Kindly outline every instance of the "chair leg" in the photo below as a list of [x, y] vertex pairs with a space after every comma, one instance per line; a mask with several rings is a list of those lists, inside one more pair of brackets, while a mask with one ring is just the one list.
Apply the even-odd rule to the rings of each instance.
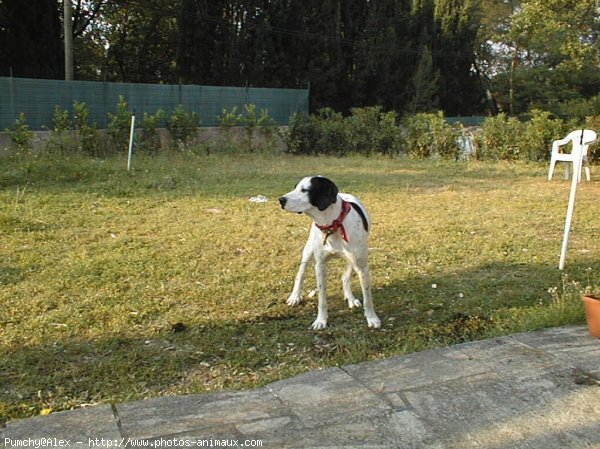
[[588, 156], [584, 156], [582, 160], [582, 167], [584, 163], [585, 164], [585, 168], [586, 178], [588, 182], [591, 181], [590, 170], [589, 161], [587, 157]]
[[550, 165], [548, 176], [548, 177], [549, 182], [552, 178], [556, 162], [555, 160], [551, 160]]

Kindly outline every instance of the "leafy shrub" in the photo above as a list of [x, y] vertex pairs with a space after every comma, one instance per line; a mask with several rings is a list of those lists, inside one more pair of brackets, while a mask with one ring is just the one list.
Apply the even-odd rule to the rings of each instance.
[[251, 104], [244, 105], [245, 112], [245, 116], [242, 116], [240, 123], [244, 126], [248, 134], [252, 134], [254, 130], [258, 125], [258, 118], [256, 112], [256, 105]]
[[515, 160], [519, 158], [520, 154], [520, 147], [519, 143], [522, 135], [524, 126], [514, 117], [508, 117], [503, 112], [497, 116], [493, 117], [487, 117], [484, 121], [481, 132], [477, 136], [475, 141], [477, 148], [477, 154], [480, 159], [505, 160]]
[[225, 109], [222, 110], [222, 115], [218, 116], [219, 126], [224, 129], [228, 130], [238, 125], [243, 122], [243, 115], [238, 113], [237, 106], [233, 106], [232, 110], [228, 111]]
[[185, 111], [183, 105], [178, 105], [173, 112], [167, 123], [167, 128], [174, 144], [179, 147], [189, 145], [196, 137], [198, 128], [200, 124], [200, 119], [197, 113]]
[[322, 108], [315, 113], [308, 116], [295, 114], [291, 117], [289, 131], [286, 141], [289, 153], [306, 155], [317, 154], [334, 154], [338, 151], [343, 153], [343, 146], [339, 144], [344, 141], [346, 137], [343, 127], [343, 116], [330, 108]]
[[160, 147], [160, 138], [157, 129], [159, 124], [165, 117], [165, 113], [162, 109], [158, 109], [153, 115], [146, 112], [143, 113], [142, 124], [142, 130], [139, 143], [139, 148], [143, 151], [152, 153], [156, 153]]
[[596, 162], [600, 161], [600, 114], [596, 115], [587, 117], [584, 128], [594, 130], [598, 135], [599, 140], [589, 147], [588, 156], [591, 161]]
[[222, 114], [217, 117], [219, 125], [220, 131], [217, 147], [220, 151], [224, 151], [230, 153], [237, 151], [238, 147], [235, 132], [232, 132], [233, 128], [239, 126], [243, 121], [243, 115], [238, 112], [238, 107], [234, 105], [230, 111], [224, 108], [222, 110]]
[[268, 109], [265, 108], [261, 108], [260, 113], [257, 124], [260, 128], [269, 129], [277, 125], [276, 121], [270, 116]]
[[320, 126], [318, 138], [313, 149], [315, 153], [344, 155], [348, 153], [350, 145], [348, 139], [349, 134], [347, 130], [347, 125], [342, 115], [329, 108], [324, 108], [319, 111], [318, 117]]
[[350, 151], [354, 153], [369, 155], [374, 149], [377, 138], [376, 131], [378, 127], [380, 107], [366, 107], [364, 108], [352, 108], [350, 117], [345, 120], [345, 129]]
[[406, 116], [402, 122], [405, 132], [405, 143], [408, 153], [422, 159], [432, 157], [438, 157], [452, 159], [458, 159], [461, 152], [458, 142], [461, 135], [461, 130], [459, 126], [453, 126], [448, 124], [445, 119], [444, 115], [441, 111], [437, 113], [420, 113]]
[[128, 146], [130, 134], [131, 122], [131, 113], [128, 109], [128, 105], [125, 99], [122, 95], [119, 95], [117, 106], [117, 114], [108, 113], [108, 117], [109, 119], [107, 127], [107, 133], [114, 150], [118, 151], [120, 149], [125, 150]]
[[73, 107], [73, 121], [75, 128], [78, 132], [79, 138], [79, 147], [78, 149], [92, 156], [100, 156], [100, 141], [95, 123], [89, 125], [89, 110], [87, 106], [84, 102], [74, 102]]
[[294, 154], [301, 154], [305, 155], [310, 154], [315, 154], [320, 131], [320, 128], [315, 117], [311, 115], [293, 114], [290, 118], [289, 128], [285, 140], [287, 147], [287, 152]]
[[[442, 112], [412, 114], [404, 116], [399, 127], [395, 111], [381, 112], [381, 107], [352, 108], [350, 117], [344, 117], [330, 108], [323, 108], [308, 116], [298, 115], [291, 116], [289, 130], [285, 139], [290, 154], [331, 154], [344, 155], [349, 153], [368, 154], [375, 153], [391, 155], [405, 153], [421, 159], [432, 158], [457, 159], [474, 155], [478, 159], [501, 160], [528, 160], [539, 161], [548, 159], [552, 140], [564, 137], [568, 131], [584, 126], [576, 120], [567, 123], [548, 112], [532, 110], [529, 122], [521, 123], [516, 117], [509, 117], [504, 114], [486, 118], [480, 130], [474, 136], [464, 130], [461, 124], [450, 125]], [[589, 117], [586, 127], [597, 130], [600, 126], [600, 116]], [[591, 146], [592, 159], [600, 157], [600, 145]]]
[[376, 150], [383, 154], [397, 154], [403, 152], [403, 144], [404, 142], [399, 128], [397, 124], [398, 120], [397, 112], [393, 111], [387, 111], [389, 112], [380, 113], [376, 143]]
[[18, 117], [15, 121], [14, 127], [5, 129], [5, 130], [9, 135], [11, 142], [15, 144], [19, 152], [24, 152], [32, 150], [32, 145], [34, 134], [30, 129], [26, 122], [26, 117], [24, 113], [20, 113]]
[[352, 115], [346, 119], [346, 129], [349, 146], [351, 152], [362, 154], [369, 154], [373, 152], [385, 154], [391, 154], [400, 152], [401, 146], [401, 133], [396, 123], [397, 119], [397, 114], [393, 111], [382, 113], [380, 106], [375, 107], [355, 108], [351, 110]]
[[290, 127], [286, 142], [288, 146], [288, 152], [296, 154], [331, 154], [344, 155], [349, 153], [370, 154], [376, 152], [387, 154], [400, 153], [401, 143], [401, 135], [400, 130], [396, 124], [396, 115], [394, 111], [382, 113], [380, 107], [368, 107], [366, 108], [354, 108], [350, 117], [345, 118], [339, 113], [330, 108], [323, 108], [309, 116], [293, 115], [290, 121]]
[[[260, 147], [264, 148], [273, 143], [270, 139], [274, 133], [276, 123], [269, 114], [268, 110], [263, 108], [257, 114], [256, 105], [247, 103], [244, 107], [245, 114], [238, 113], [238, 107], [234, 106], [230, 111], [223, 109], [222, 114], [217, 117], [222, 134], [218, 147], [227, 151], [238, 150], [242, 148], [247, 151], [252, 152]], [[243, 141], [237, 138], [237, 133], [232, 133], [232, 128], [243, 126], [244, 132], [244, 137]], [[256, 137], [266, 137], [266, 139], [257, 140]]]
[[270, 116], [267, 109], [262, 108], [258, 115], [256, 111], [256, 105], [252, 104], [246, 104], [244, 106], [246, 114], [239, 120], [244, 127], [246, 135], [246, 148], [251, 152], [255, 150], [255, 136], [259, 133], [265, 136], [271, 136], [273, 128], [275, 125], [275, 121]]
[[72, 130], [73, 124], [70, 118], [68, 109], [63, 110], [60, 106], [56, 105], [54, 109], [53, 116], [53, 131], [58, 132], [63, 132]]
[[268, 109], [264, 108], [261, 108], [257, 123], [260, 139], [257, 143], [263, 152], [264, 151], [274, 153], [280, 152], [279, 151], [277, 135], [281, 136], [280, 128], [277, 126], [277, 122], [270, 116]]
[[521, 158], [526, 160], [533, 161], [549, 160], [551, 151], [551, 141], [562, 138], [565, 133], [565, 126], [562, 120], [558, 119], [553, 119], [550, 112], [538, 110], [532, 110], [530, 120], [526, 122], [519, 142], [520, 154]]
[[68, 110], [64, 110], [58, 105], [54, 107], [53, 118], [53, 127], [49, 134], [49, 137], [45, 149], [53, 154], [67, 154], [75, 151], [77, 147], [77, 141], [73, 134], [73, 124]]
[[429, 121], [423, 116], [427, 115], [423, 113], [419, 114], [409, 115], [403, 118], [402, 123], [405, 133], [405, 140], [407, 147], [407, 153], [422, 159], [427, 158], [431, 156], [431, 151], [430, 140], [428, 136], [429, 130]]

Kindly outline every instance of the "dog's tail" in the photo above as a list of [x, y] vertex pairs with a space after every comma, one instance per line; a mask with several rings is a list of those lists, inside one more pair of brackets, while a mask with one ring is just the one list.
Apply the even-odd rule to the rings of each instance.
[[365, 213], [361, 207], [357, 204], [353, 202], [349, 202], [352, 207], [357, 211], [361, 218], [363, 223], [363, 225], [366, 231], [369, 232], [369, 225]]

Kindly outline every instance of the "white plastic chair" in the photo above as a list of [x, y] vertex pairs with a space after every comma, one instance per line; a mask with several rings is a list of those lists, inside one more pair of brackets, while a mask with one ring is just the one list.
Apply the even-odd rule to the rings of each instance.
[[[597, 137], [596, 131], [586, 129], [571, 132], [563, 139], [553, 141], [552, 145], [550, 167], [548, 176], [548, 180], [552, 179], [553, 174], [556, 162], [560, 161], [567, 162], [565, 169], [565, 179], [568, 179], [570, 175], [570, 163], [573, 163], [573, 170], [575, 171], [575, 164], [577, 164], [579, 177], [578, 181], [581, 181], [581, 169], [585, 161], [585, 170], [587, 181], [590, 181], [590, 171], [587, 154], [589, 145], [593, 143]], [[572, 142], [572, 149], [571, 153], [560, 153], [560, 147], [569, 144], [567, 143]]]

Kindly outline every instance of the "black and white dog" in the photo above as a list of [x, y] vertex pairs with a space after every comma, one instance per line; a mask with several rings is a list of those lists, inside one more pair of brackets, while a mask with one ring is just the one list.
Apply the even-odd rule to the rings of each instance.
[[287, 300], [289, 306], [297, 305], [301, 300], [301, 291], [308, 262], [314, 256], [316, 261], [315, 268], [318, 291], [318, 315], [311, 327], [316, 330], [325, 329], [328, 317], [326, 290], [326, 261], [331, 256], [341, 257], [347, 261], [347, 267], [342, 277], [344, 294], [350, 308], [362, 306], [351, 290], [350, 281], [353, 269], [358, 274], [362, 290], [365, 316], [369, 327], [380, 328], [381, 322], [374, 310], [372, 299], [370, 276], [368, 264], [368, 232], [370, 228], [370, 221], [365, 208], [355, 196], [338, 192], [336, 185], [328, 179], [320, 176], [304, 177], [292, 191], [279, 198], [282, 209], [292, 212], [307, 214], [313, 221], [308, 240], [303, 251], [300, 267], [296, 277], [292, 293]]

